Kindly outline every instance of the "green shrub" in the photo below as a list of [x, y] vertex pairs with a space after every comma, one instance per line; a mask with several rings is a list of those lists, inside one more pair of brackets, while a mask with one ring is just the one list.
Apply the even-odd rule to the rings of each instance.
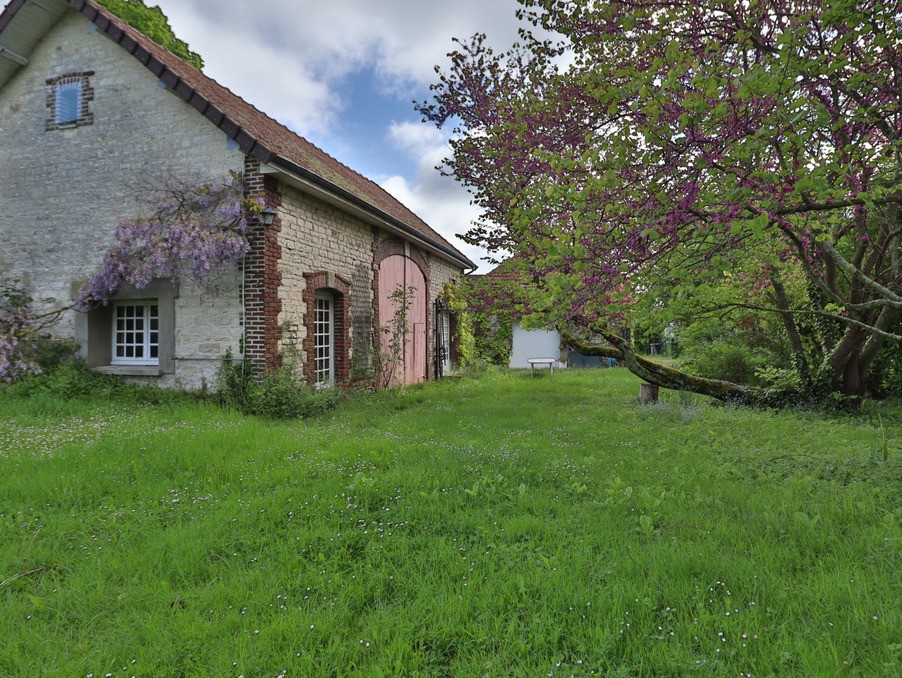
[[795, 370], [770, 366], [760, 367], [756, 370], [756, 377], [759, 383], [765, 386], [776, 394], [797, 394], [802, 387], [802, 381], [798, 374]]
[[78, 350], [78, 344], [72, 339], [57, 339], [47, 335], [41, 335], [34, 340], [32, 348], [34, 360], [42, 370], [49, 370], [64, 364], [73, 364], [77, 362], [76, 354]]
[[335, 387], [315, 388], [304, 383], [292, 364], [287, 364], [263, 376], [256, 385], [251, 402], [251, 413], [264, 417], [280, 419], [303, 418], [321, 414], [333, 408], [338, 403], [340, 393]]
[[[868, 381], [868, 388], [873, 395], [878, 398], [897, 397], [902, 396], [902, 343], [887, 341], [878, 354], [872, 365]], [[890, 331], [896, 334], [902, 334], [902, 316], [890, 327]]]
[[72, 359], [68, 361], [46, 366], [40, 374], [23, 379], [9, 387], [10, 394], [27, 398], [36, 394], [47, 394], [63, 399], [81, 399], [99, 397], [108, 397], [111, 393], [125, 386], [118, 378], [98, 372], [90, 368], [81, 360]]
[[700, 376], [707, 378], [728, 381], [739, 384], [757, 385], [759, 380], [756, 375], [757, 370], [766, 367], [766, 361], [762, 356], [743, 344], [716, 341], [701, 349], [692, 353], [686, 360], [684, 364], [687, 369]]
[[290, 360], [277, 369], [257, 377], [240, 362], [235, 362], [230, 349], [224, 356], [216, 376], [216, 396], [220, 404], [225, 407], [235, 409], [245, 414], [275, 419], [304, 418], [321, 414], [334, 408], [340, 400], [341, 394], [338, 388], [317, 388], [307, 385], [298, 371], [294, 360]]
[[5, 389], [11, 397], [30, 398], [45, 397], [61, 401], [70, 400], [109, 400], [113, 398], [119, 401], [143, 404], [165, 404], [197, 399], [198, 395], [175, 389], [163, 389], [154, 385], [126, 383], [119, 377], [99, 372], [73, 356], [65, 357], [65, 353], [60, 348], [60, 354], [64, 358], [59, 362], [53, 361], [42, 363], [42, 373], [21, 379]]
[[216, 392], [215, 397], [218, 403], [224, 407], [241, 411], [246, 411], [250, 397], [249, 392], [253, 386], [253, 381], [250, 374], [245, 372], [244, 364], [240, 361], [235, 361], [230, 347], [224, 355], [216, 373], [214, 387]]

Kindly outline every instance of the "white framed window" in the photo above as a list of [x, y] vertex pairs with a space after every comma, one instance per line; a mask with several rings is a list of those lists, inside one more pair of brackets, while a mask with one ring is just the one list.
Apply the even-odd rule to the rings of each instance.
[[335, 376], [334, 345], [334, 298], [330, 293], [318, 292], [315, 298], [314, 337], [314, 366], [315, 384], [320, 385], [330, 385], [334, 383]]
[[115, 303], [113, 307], [113, 319], [112, 354], [111, 365], [155, 365], [159, 363], [159, 306], [157, 300], [136, 301], [130, 300], [126, 302]]
[[445, 375], [451, 371], [451, 342], [450, 319], [450, 314], [447, 310], [441, 314], [442, 336], [442, 354], [443, 360], [442, 371]]

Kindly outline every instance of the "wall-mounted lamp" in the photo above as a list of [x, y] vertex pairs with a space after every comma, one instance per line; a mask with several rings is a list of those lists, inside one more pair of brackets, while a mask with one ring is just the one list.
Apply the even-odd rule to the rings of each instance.
[[271, 226], [277, 214], [276, 210], [270, 207], [266, 207], [260, 214], [260, 219], [264, 226], [267, 227]]

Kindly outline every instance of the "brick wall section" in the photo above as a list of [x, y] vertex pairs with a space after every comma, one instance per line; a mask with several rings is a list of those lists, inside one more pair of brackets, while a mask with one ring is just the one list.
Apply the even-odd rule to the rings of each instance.
[[343, 295], [345, 321], [343, 354], [340, 359], [343, 379], [350, 375], [352, 365], [359, 363], [365, 366], [370, 360], [373, 319], [372, 279], [373, 275], [372, 251], [373, 231], [369, 225], [335, 207], [288, 186], [283, 186], [279, 214], [282, 225], [279, 237], [281, 256], [279, 263], [282, 285], [280, 290], [281, 308], [277, 321], [282, 329], [281, 346], [299, 349], [307, 380], [312, 379], [312, 322], [306, 322], [311, 295], [316, 289], [310, 289], [311, 281], [315, 286], [322, 278], [317, 276], [332, 274], [348, 289], [337, 288]]
[[[252, 220], [248, 226], [248, 238], [251, 248], [245, 259], [244, 303], [245, 321], [245, 358], [255, 371], [268, 371], [276, 368], [280, 364], [281, 332], [279, 317], [282, 307], [280, 288], [282, 281], [280, 266], [282, 251], [280, 243], [282, 219], [276, 215], [271, 226], [267, 227], [259, 220]], [[272, 177], [260, 174], [260, 162], [248, 156], [245, 162], [245, 192], [248, 197], [261, 198], [266, 206], [277, 210], [282, 204], [282, 196], [277, 183]]]
[[339, 275], [323, 271], [304, 273], [306, 284], [303, 295], [308, 308], [302, 321], [307, 330], [303, 343], [304, 370], [307, 381], [311, 385], [315, 383], [315, 357], [313, 328], [315, 321], [316, 293], [321, 290], [329, 291], [334, 295], [333, 344], [334, 375], [336, 383], [344, 383], [348, 380], [350, 372], [350, 346], [349, 335], [351, 324], [349, 299], [351, 282]]
[[[55, 297], [53, 306], [70, 303], [82, 283], [97, 269], [119, 222], [139, 215], [148, 208], [142, 188], [148, 180], [174, 177], [219, 181], [244, 168], [244, 154], [229, 145], [226, 136], [191, 106], [160, 86], [157, 78], [129, 54], [93, 28], [82, 15], [69, 11], [33, 50], [28, 63], [0, 91], [0, 270], [27, 283], [36, 298]], [[155, 383], [196, 387], [211, 381], [220, 357], [229, 346], [236, 352], [241, 335], [240, 268], [228, 267], [219, 272], [209, 289], [199, 290], [185, 278], [176, 305], [176, 373], [155, 379]], [[90, 73], [92, 125], [45, 130], [48, 115], [48, 80], [75, 73]], [[53, 330], [59, 336], [76, 337], [76, 312], [67, 312]]]

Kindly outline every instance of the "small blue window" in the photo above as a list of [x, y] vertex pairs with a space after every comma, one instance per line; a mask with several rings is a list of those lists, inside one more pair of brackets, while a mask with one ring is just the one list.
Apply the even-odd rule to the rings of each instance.
[[55, 120], [56, 124], [63, 124], [76, 122], [81, 117], [83, 87], [81, 81], [57, 83], [56, 87], [56, 101]]
[[47, 106], [47, 116], [45, 120], [45, 131], [51, 131], [59, 129], [66, 129], [93, 124], [93, 113], [91, 109], [91, 103], [94, 99], [94, 91], [90, 78], [94, 75], [93, 71], [66, 73], [45, 81], [48, 86], [46, 102]]

